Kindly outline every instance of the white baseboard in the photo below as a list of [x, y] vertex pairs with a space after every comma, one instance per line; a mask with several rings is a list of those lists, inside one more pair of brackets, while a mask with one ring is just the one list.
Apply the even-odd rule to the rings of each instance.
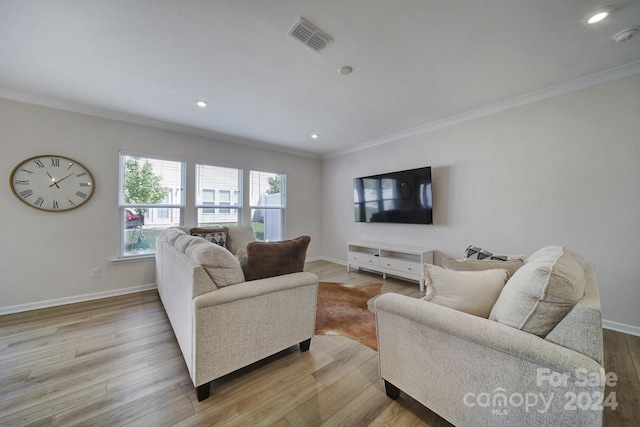
[[94, 300], [150, 290], [156, 289], [156, 284], [147, 284], [149, 285], [144, 285], [108, 291], [94, 293], [43, 301], [4, 307], [0, 307], [0, 315], [8, 314], [52, 307], [63, 305]]
[[640, 327], [626, 324], [608, 320], [603, 320], [602, 322], [603, 328], [636, 336], [640, 336]]
[[[105, 298], [156, 289], [155, 283], [132, 287], [76, 296], [43, 301], [18, 305], [4, 307], [0, 307], [0, 315], [15, 313], [58, 306], [67, 304], [90, 301]], [[603, 319], [602, 324], [603, 328], [640, 337], [640, 327]], [[308, 258], [306, 262], [319, 260], [323, 260], [346, 266], [345, 261], [322, 256]]]
[[347, 264], [345, 261], [324, 256], [318, 256], [316, 257], [310, 257], [306, 259], [306, 262], [322, 260], [346, 266]]

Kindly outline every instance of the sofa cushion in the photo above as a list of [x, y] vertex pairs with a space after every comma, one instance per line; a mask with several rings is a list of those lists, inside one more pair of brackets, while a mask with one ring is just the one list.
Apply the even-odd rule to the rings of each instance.
[[207, 243], [207, 241], [200, 237], [192, 236], [186, 234], [178, 237], [175, 241], [174, 245], [179, 252], [187, 253], [188, 248], [193, 245], [199, 245], [203, 243]]
[[221, 246], [227, 248], [227, 244], [229, 232], [229, 227], [203, 228], [199, 228], [191, 228], [189, 232], [190, 235], [204, 238], [204, 239]]
[[469, 245], [465, 251], [465, 259], [490, 260], [505, 261], [519, 259], [524, 260], [527, 258], [522, 255], [497, 255], [485, 249], [473, 245]]
[[492, 310], [489, 318], [496, 321], [539, 336], [544, 338], [584, 296], [585, 285], [584, 261], [579, 254], [563, 246], [551, 246], [540, 249], [530, 256], [522, 267], [509, 279]]
[[191, 258], [197, 263], [203, 266], [213, 281], [215, 285], [219, 288], [240, 283], [245, 281], [245, 277], [239, 263], [233, 255], [226, 249], [216, 244], [203, 240], [205, 239], [197, 238], [205, 243], [196, 245], [192, 248], [187, 249]]
[[172, 245], [174, 245], [177, 238], [184, 235], [188, 234], [183, 230], [179, 228], [175, 227], [171, 227], [162, 231], [161, 235], [161, 239], [167, 242]]
[[517, 259], [505, 261], [497, 260], [483, 260], [471, 259], [459, 260], [451, 258], [443, 258], [442, 265], [446, 270], [463, 271], [479, 271], [493, 269], [504, 269], [508, 271], [510, 278], [525, 262], [521, 259]]
[[255, 233], [251, 225], [242, 225], [241, 226], [231, 227], [229, 229], [229, 234], [228, 238], [227, 247], [233, 254], [237, 255], [238, 250], [245, 248], [248, 243], [256, 241]]
[[427, 293], [423, 299], [437, 304], [478, 316], [486, 318], [488, 317], [494, 304], [508, 279], [508, 272], [504, 269], [494, 269], [478, 271], [455, 271], [429, 264], [424, 264], [423, 270], [426, 281]]
[[306, 253], [310, 240], [310, 236], [301, 236], [295, 239], [276, 242], [252, 242], [246, 245], [247, 259], [247, 269], [246, 280], [254, 280], [297, 272], [302, 272], [303, 270], [306, 257]]
[[246, 248], [242, 248], [237, 250], [236, 257], [238, 260], [245, 275], [246, 277], [247, 273], [247, 253]]

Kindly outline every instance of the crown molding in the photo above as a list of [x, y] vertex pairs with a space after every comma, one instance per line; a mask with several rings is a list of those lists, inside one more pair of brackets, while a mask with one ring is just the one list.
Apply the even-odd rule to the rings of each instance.
[[325, 153], [316, 153], [221, 133], [206, 130], [155, 119], [54, 99], [28, 93], [22, 93], [0, 89], [0, 98], [13, 100], [68, 111], [137, 124], [214, 140], [305, 157], [320, 159], [335, 157], [359, 151], [450, 126], [557, 96], [586, 88], [610, 81], [640, 73], [640, 61], [632, 63], [519, 96], [435, 121], [367, 141], [347, 148]]
[[260, 141], [183, 125], [136, 115], [86, 105], [72, 102], [45, 97], [29, 93], [18, 92], [0, 89], [0, 98], [2, 98], [51, 108], [98, 117], [126, 122], [205, 138], [217, 141], [241, 145], [305, 157], [320, 158], [319, 154]]
[[323, 158], [328, 158], [340, 156], [392, 142], [412, 136], [425, 133], [507, 110], [533, 103], [607, 82], [640, 73], [640, 60], [629, 64], [573, 80], [503, 101], [492, 104], [432, 122], [367, 141], [351, 147], [326, 154]]

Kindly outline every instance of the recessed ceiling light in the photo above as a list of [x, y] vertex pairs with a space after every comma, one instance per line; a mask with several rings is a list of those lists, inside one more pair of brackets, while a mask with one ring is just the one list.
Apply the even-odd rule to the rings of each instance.
[[586, 17], [586, 23], [589, 24], [593, 24], [599, 22], [603, 20], [609, 15], [612, 10], [612, 6], [606, 6], [598, 9], [591, 14]]
[[313, 139], [317, 139], [319, 138], [319, 134], [315, 133], [313, 134], [311, 134], [311, 138]]
[[205, 108], [208, 104], [207, 101], [203, 100], [199, 99], [201, 100], [196, 100], [196, 105], [201, 108]]
[[348, 75], [352, 73], [353, 69], [351, 66], [343, 66], [338, 69], [338, 73], [342, 75]]

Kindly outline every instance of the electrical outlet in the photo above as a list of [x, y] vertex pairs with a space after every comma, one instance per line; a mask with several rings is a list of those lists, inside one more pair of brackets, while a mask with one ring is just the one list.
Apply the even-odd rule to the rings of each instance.
[[95, 268], [91, 270], [91, 278], [100, 278], [100, 270], [99, 268]]

